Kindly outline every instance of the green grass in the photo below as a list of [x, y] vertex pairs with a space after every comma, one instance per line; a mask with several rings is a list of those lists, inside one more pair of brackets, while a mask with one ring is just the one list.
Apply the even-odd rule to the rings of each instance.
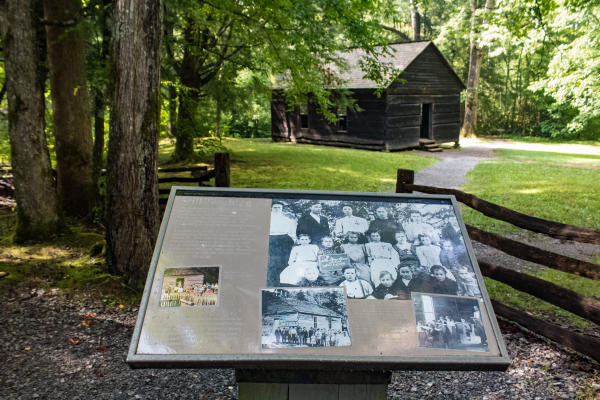
[[494, 152], [498, 157], [508, 159], [523, 161], [532, 161], [556, 164], [574, 164], [584, 166], [593, 166], [600, 167], [600, 155], [580, 154], [574, 154], [551, 152], [522, 150], [502, 149], [495, 149]]
[[600, 301], [600, 281], [590, 279], [549, 268], [544, 269], [532, 274], [537, 277], [554, 283], [588, 297], [593, 297]]
[[[581, 329], [585, 329], [594, 325], [592, 322], [528, 294], [516, 290], [507, 285], [486, 277], [484, 277], [487, 289], [490, 295], [490, 297], [512, 307], [529, 311], [537, 317], [542, 318], [551, 315], [569, 323]], [[532, 275], [558, 285], [582, 295], [600, 300], [600, 282], [549, 268], [545, 268], [534, 272], [528, 272]]]
[[231, 178], [233, 187], [268, 188], [378, 192], [391, 192], [395, 191], [396, 172], [398, 168], [420, 170], [437, 162], [436, 158], [417, 155], [409, 152], [387, 153], [323, 146], [274, 143], [267, 139], [229, 139], [223, 143], [232, 150]]
[[[584, 168], [559, 166], [536, 162], [520, 162], [492, 160], [480, 163], [467, 174], [467, 180], [460, 189], [484, 199], [526, 214], [563, 223], [600, 229], [600, 170]], [[463, 207], [463, 216], [466, 222], [486, 230], [502, 234], [519, 230], [512, 225], [486, 217], [470, 208]]]
[[600, 140], [566, 140], [563, 138], [552, 138], [546, 137], [528, 136], [506, 135], [496, 135], [492, 136], [478, 136], [477, 138], [481, 140], [498, 140], [496, 139], [509, 140], [515, 142], [533, 143], [546, 144], [576, 144], [587, 145], [600, 146]]
[[[474, 194], [484, 199], [527, 214], [564, 223], [600, 229], [600, 169], [595, 169], [555, 165], [563, 164], [600, 165], [600, 156], [513, 150], [494, 150], [498, 156], [514, 160], [495, 160], [479, 163], [467, 176], [467, 182], [461, 187], [464, 191]], [[513, 307], [528, 311], [541, 318], [550, 315], [584, 330], [594, 324], [580, 317], [532, 296], [513, 289], [509, 286], [485, 277], [486, 286], [492, 298]], [[548, 268], [536, 271], [535, 276], [574, 291], [585, 296], [598, 298], [600, 294], [600, 282]], [[465, 222], [496, 233], [504, 234], [524, 231], [510, 224], [486, 217], [467, 207], [461, 207]], [[600, 254], [596, 261], [600, 261]]]
[[550, 315], [567, 322], [580, 329], [586, 329], [594, 324], [587, 320], [553, 305], [528, 294], [518, 291], [507, 285], [484, 276], [485, 285], [491, 298], [504, 304], [511, 307], [527, 311], [534, 315], [535, 317], [543, 319]]

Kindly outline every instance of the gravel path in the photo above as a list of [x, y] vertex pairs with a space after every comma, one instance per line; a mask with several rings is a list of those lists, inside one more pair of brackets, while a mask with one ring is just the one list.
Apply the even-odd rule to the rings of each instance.
[[488, 160], [494, 158], [494, 154], [492, 149], [474, 145], [472, 146], [463, 146], [460, 150], [456, 149], [446, 149], [442, 152], [438, 153], [432, 153], [424, 151], [416, 151], [421, 155], [435, 157], [441, 159], [437, 163], [420, 171], [415, 174], [415, 184], [449, 188], [458, 188], [465, 180], [466, 173], [473, 168], [481, 161]]
[[[96, 301], [68, 300], [63, 297], [39, 293], [28, 299], [10, 302], [3, 298], [0, 305], [0, 353], [3, 363], [0, 373], [0, 399], [7, 399], [218, 399], [236, 398], [237, 390], [232, 369], [192, 370], [160, 370], [154, 369], [132, 370], [124, 362], [136, 317], [137, 309], [110, 307]], [[598, 365], [580, 356], [566, 352], [521, 331], [506, 323], [500, 323], [513, 362], [507, 372], [396, 372], [388, 389], [388, 399], [569, 399], [586, 394], [592, 399], [600, 395], [600, 380]]]

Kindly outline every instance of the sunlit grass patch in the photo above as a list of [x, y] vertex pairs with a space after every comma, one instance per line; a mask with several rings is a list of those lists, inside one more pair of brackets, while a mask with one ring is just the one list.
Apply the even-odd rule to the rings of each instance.
[[[476, 167], [467, 174], [467, 180], [460, 189], [489, 201], [515, 210], [530, 215], [563, 223], [600, 229], [600, 170], [552, 165], [537, 162], [531, 163], [492, 160], [479, 163]], [[497, 233], [515, 232], [519, 229], [510, 224], [489, 218], [463, 205], [462, 210], [465, 221], [480, 228]]]
[[578, 164], [584, 166], [600, 166], [600, 155], [586, 154], [575, 154], [552, 152], [505, 149], [495, 149], [494, 152], [498, 157], [523, 161], [536, 161], [557, 164]]
[[268, 140], [228, 139], [223, 143], [234, 152], [232, 156], [231, 179], [233, 187], [269, 188], [379, 192], [393, 192], [395, 188], [395, 176], [398, 168], [410, 169], [418, 171], [437, 162], [437, 158], [422, 156], [409, 152], [387, 153], [325, 146], [275, 143]]

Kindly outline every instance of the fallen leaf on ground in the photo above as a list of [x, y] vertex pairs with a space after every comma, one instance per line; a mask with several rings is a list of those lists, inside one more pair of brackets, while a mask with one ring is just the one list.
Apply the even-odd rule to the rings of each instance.
[[79, 340], [76, 340], [72, 338], [69, 338], [69, 342], [70, 340], [71, 344], [76, 345], [79, 343]]

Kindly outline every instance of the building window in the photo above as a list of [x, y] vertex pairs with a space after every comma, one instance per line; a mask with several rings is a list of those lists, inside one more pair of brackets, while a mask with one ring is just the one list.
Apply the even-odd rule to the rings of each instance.
[[308, 119], [308, 106], [306, 103], [301, 106], [299, 111], [300, 117], [300, 125], [302, 129], [307, 129], [309, 128]]
[[340, 131], [347, 131], [347, 107], [345, 106], [339, 106], [336, 111], [337, 121], [337, 130]]

